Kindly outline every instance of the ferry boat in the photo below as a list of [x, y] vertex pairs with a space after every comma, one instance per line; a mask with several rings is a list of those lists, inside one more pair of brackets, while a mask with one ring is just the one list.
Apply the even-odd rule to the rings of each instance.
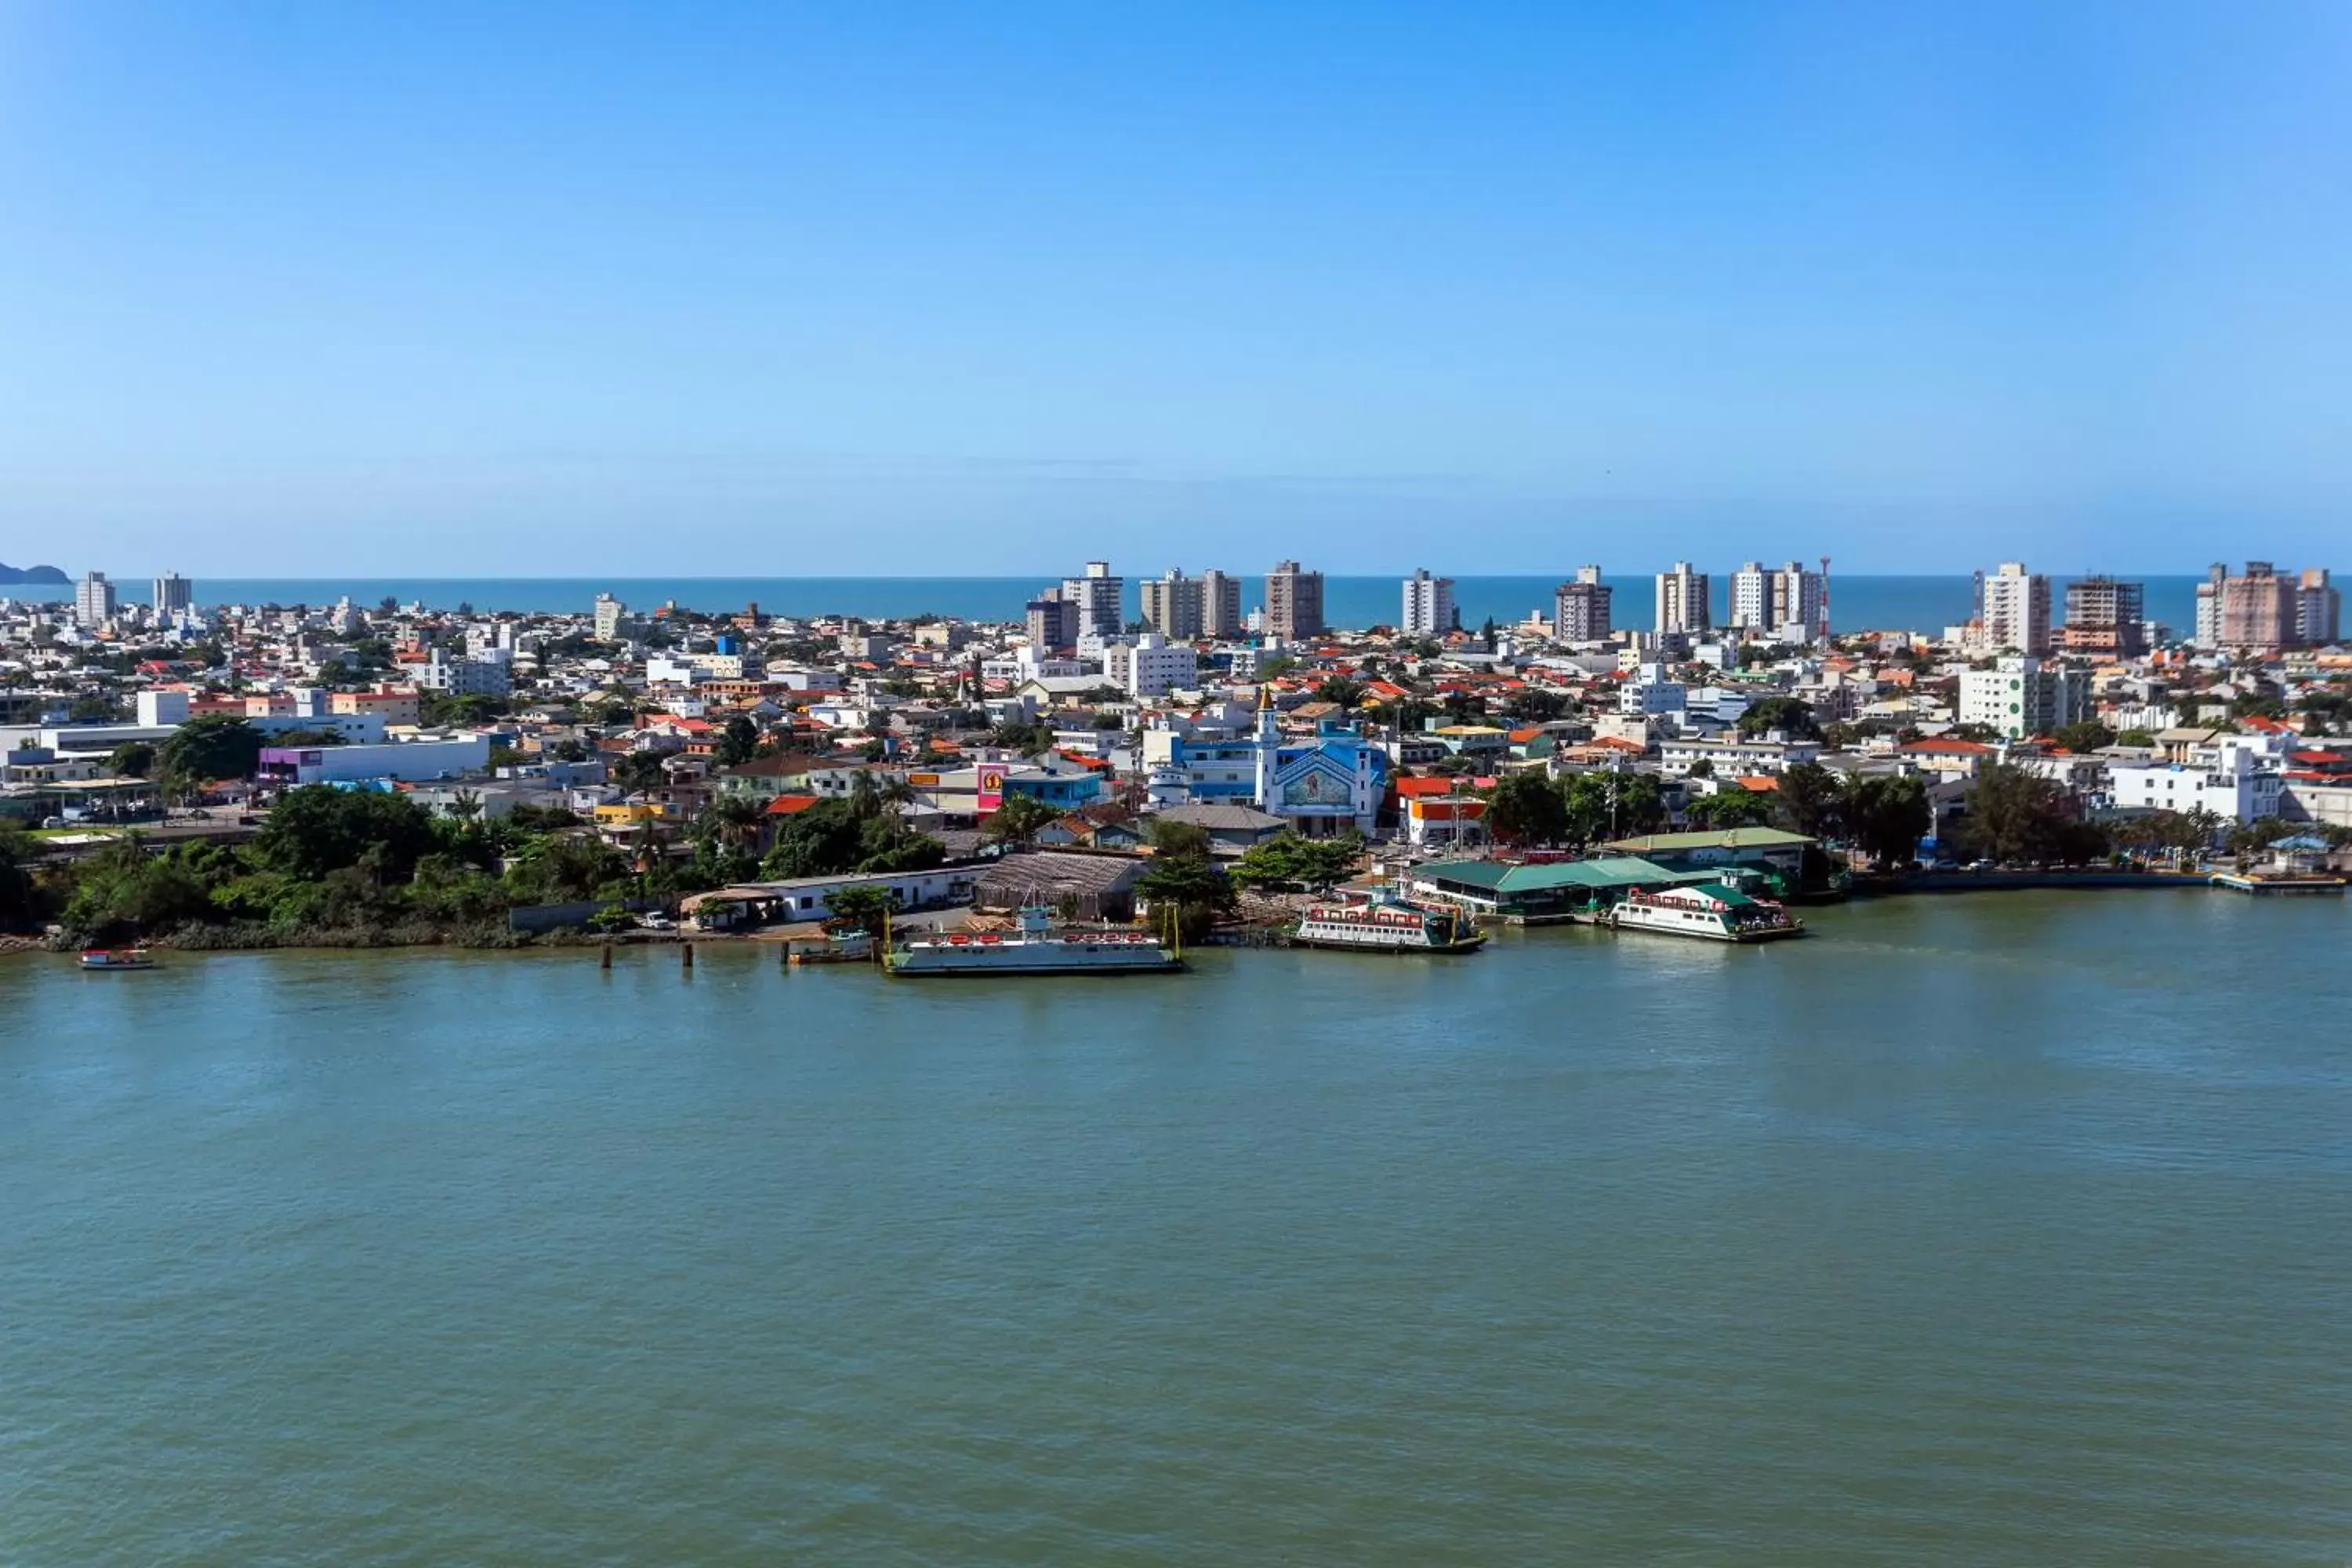
[[874, 954], [871, 934], [861, 928], [790, 940], [787, 944], [787, 961], [793, 966], [841, 963], [868, 963]]
[[147, 970], [156, 966], [148, 951], [142, 948], [125, 949], [95, 949], [83, 951], [79, 955], [79, 967], [85, 970], [100, 971]]
[[918, 938], [886, 948], [882, 961], [887, 973], [895, 977], [996, 975], [1032, 976], [1086, 974], [1108, 975], [1175, 972], [1185, 968], [1181, 953], [1163, 945], [1159, 936], [1141, 931], [1053, 928], [1047, 910], [1031, 908], [1020, 910], [1016, 929], [1008, 932], [954, 932]]
[[1720, 883], [1709, 883], [1663, 889], [1654, 893], [1633, 891], [1602, 916], [1602, 922], [1616, 930], [1646, 931], [1719, 942], [1749, 943], [1803, 934], [1803, 926], [1780, 904], [1746, 895]]
[[1462, 952], [1475, 950], [1487, 940], [1470, 913], [1447, 906], [1417, 904], [1392, 895], [1379, 895], [1362, 903], [1310, 906], [1289, 934], [1294, 945], [1341, 950], [1395, 952]]

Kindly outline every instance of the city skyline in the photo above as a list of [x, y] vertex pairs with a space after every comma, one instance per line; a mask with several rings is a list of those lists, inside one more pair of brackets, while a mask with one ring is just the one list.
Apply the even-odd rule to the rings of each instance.
[[1037, 570], [1069, 553], [1255, 559], [1266, 540], [1335, 574], [1409, 570], [1442, 530], [1459, 577], [1541, 569], [1653, 538], [1694, 562], [1833, 555], [1845, 572], [1958, 571], [2016, 556], [2192, 572], [2225, 541], [2277, 559], [2325, 559], [2352, 498], [2326, 396], [2352, 335], [2328, 300], [2352, 231], [2332, 194], [2352, 14], [2326, 8], [1990, 6], [1936, 16], [1801, 5], [1686, 17], [1529, 8], [1458, 16], [1371, 5], [1332, 17], [1209, 6], [1170, 16], [818, 16], [739, 5], [542, 24], [530, 9], [344, 7], [310, 19], [244, 5], [158, 9], [97, 1], [0, 15], [0, 200], [40, 217], [1, 255], [0, 557], [119, 571], [169, 560], [194, 575], [545, 574], [557, 560], [625, 575], [661, 570], [680, 552], [820, 574]]

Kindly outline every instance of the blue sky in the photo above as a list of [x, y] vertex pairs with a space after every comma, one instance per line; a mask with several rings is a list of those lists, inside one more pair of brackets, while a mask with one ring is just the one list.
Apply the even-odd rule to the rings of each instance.
[[1258, 571], [1280, 554], [1342, 571], [1538, 572], [1832, 553], [1842, 571], [1957, 570], [2013, 555], [2051, 570], [2189, 571], [2220, 555], [2327, 561], [2352, 501], [2351, 204], [2352, 6], [2326, 4], [979, 6], [0, 2], [0, 560], [219, 574], [1058, 572], [1077, 556]]

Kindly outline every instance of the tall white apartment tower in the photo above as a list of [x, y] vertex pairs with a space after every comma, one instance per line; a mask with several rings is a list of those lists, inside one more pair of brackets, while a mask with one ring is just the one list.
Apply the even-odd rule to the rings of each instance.
[[1433, 576], [1425, 569], [1419, 569], [1402, 584], [1402, 609], [1400, 630], [1407, 636], [1441, 637], [1454, 627], [1454, 579]]
[[168, 573], [152, 579], [152, 609], [158, 620], [168, 620], [191, 609], [193, 603], [193, 586], [190, 581], [175, 573]]
[[1687, 562], [1675, 562], [1670, 571], [1656, 575], [1654, 630], [1663, 636], [1707, 630], [1711, 625], [1711, 586], [1708, 574], [1695, 572]]
[[1994, 574], [1982, 579], [1978, 616], [1984, 646], [1995, 650], [2010, 650], [2037, 658], [2050, 652], [2052, 589], [2047, 576], [2029, 574], [2021, 563], [2001, 563]]
[[79, 624], [87, 626], [101, 626], [114, 618], [117, 604], [115, 587], [101, 572], [91, 571], [76, 586], [76, 617]]

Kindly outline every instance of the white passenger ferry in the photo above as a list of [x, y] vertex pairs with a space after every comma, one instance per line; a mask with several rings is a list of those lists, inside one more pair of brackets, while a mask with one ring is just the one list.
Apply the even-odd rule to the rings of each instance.
[[887, 973], [897, 977], [994, 975], [1036, 976], [1082, 974], [1115, 974], [1175, 972], [1185, 967], [1181, 954], [1162, 945], [1160, 938], [1149, 932], [1052, 927], [1048, 911], [1032, 908], [1020, 910], [1017, 928], [1011, 932], [951, 932], [913, 939], [886, 950], [882, 961]]
[[1487, 940], [1469, 912], [1449, 907], [1417, 904], [1384, 894], [1365, 902], [1311, 906], [1290, 932], [1293, 944], [1319, 948], [1391, 952], [1458, 952], [1475, 950]]
[[1654, 893], [1632, 892], [1601, 918], [1612, 929], [1646, 931], [1719, 942], [1748, 943], [1803, 934], [1803, 927], [1780, 903], [1754, 898], [1720, 884], [1709, 883], [1665, 889]]

